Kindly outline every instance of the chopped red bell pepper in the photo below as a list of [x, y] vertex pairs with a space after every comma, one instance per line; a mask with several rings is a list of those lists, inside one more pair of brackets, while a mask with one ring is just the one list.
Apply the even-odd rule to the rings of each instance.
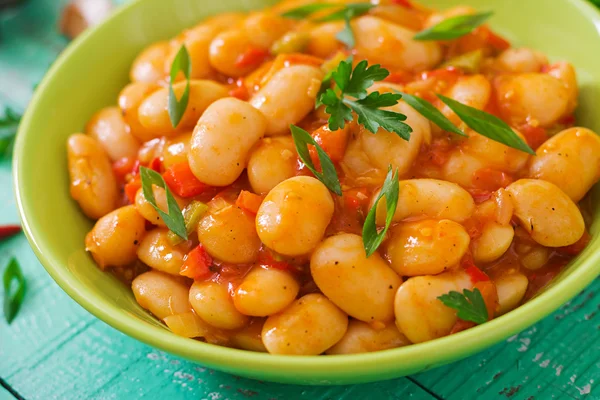
[[229, 92], [229, 96], [237, 98], [241, 100], [246, 101], [250, 98], [250, 95], [247, 88], [242, 84], [241, 86], [237, 86], [230, 90]]
[[472, 283], [482, 282], [483, 281], [488, 281], [490, 280], [489, 276], [482, 271], [477, 267], [477, 266], [473, 265], [468, 267], [464, 270], [469, 274]]
[[498, 50], [502, 51], [507, 49], [511, 47], [511, 45], [509, 41], [498, 35], [486, 26], [480, 26], [479, 28], [484, 34], [486, 38], [486, 42], [492, 47]]
[[6, 225], [4, 226], [0, 226], [0, 239], [8, 238], [9, 237], [17, 234], [21, 232], [21, 226], [19, 225]]
[[268, 57], [270, 53], [267, 49], [259, 47], [251, 46], [242, 54], [238, 57], [235, 63], [235, 67], [240, 68], [245, 68], [259, 65]]
[[125, 185], [124, 190], [126, 196], [130, 203], [131, 204], [135, 204], [135, 198], [138, 191], [142, 186], [139, 177], [136, 177], [136, 178]]
[[207, 190], [210, 186], [203, 183], [197, 179], [191, 170], [189, 164], [186, 162], [181, 162], [173, 165], [167, 169], [163, 175], [164, 180], [172, 191], [179, 196], [185, 198], [197, 196]]
[[135, 160], [132, 170], [132, 176], [136, 176], [139, 175], [139, 172], [141, 164], [140, 160], [138, 159], [139, 160]]
[[248, 191], [242, 190], [239, 195], [236, 201], [236, 206], [252, 214], [256, 215], [261, 204], [262, 205], [263, 197], [255, 194]]
[[354, 188], [343, 192], [343, 197], [344, 203], [346, 208], [354, 212], [356, 212], [361, 209], [369, 203], [369, 197], [367, 193], [367, 188], [358, 187], [360, 188]]
[[197, 280], [203, 279], [211, 275], [210, 267], [213, 263], [213, 259], [200, 243], [198, 246], [188, 253], [185, 257], [184, 262], [180, 270], [180, 275], [188, 277]]
[[[339, 129], [332, 132], [327, 125], [325, 125], [311, 133], [316, 143], [327, 153], [333, 163], [339, 162], [343, 159], [349, 137], [348, 129]], [[311, 158], [318, 160], [318, 157], [315, 146], [312, 146], [308, 149], [311, 153]]]
[[408, 83], [412, 81], [413, 77], [410, 73], [403, 71], [397, 71], [390, 73], [383, 81], [398, 84], [404, 84]]
[[153, 158], [148, 167], [149, 168], [159, 173], [161, 173], [162, 167], [162, 160], [160, 157], [156, 157], [154, 158]]

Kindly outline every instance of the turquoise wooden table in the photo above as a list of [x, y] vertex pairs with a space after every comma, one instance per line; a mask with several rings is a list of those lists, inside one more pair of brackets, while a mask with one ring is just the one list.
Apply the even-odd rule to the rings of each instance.
[[[247, 380], [208, 369], [156, 350], [125, 336], [89, 314], [65, 294], [46, 273], [31, 251], [25, 238], [21, 235], [0, 243], [0, 268], [4, 267], [11, 256], [18, 256], [28, 283], [28, 292], [20, 312], [10, 326], [0, 318], [0, 400], [16, 398], [35, 399], [127, 399], [139, 397], [170, 399], [198, 399], [219, 400], [251, 398], [255, 400], [286, 399], [361, 399], [370, 398], [395, 399], [600, 399], [600, 279], [596, 281], [554, 314], [527, 330], [486, 351], [460, 362], [413, 376], [380, 383], [332, 387], [301, 387]], [[0, 14], [0, 111], [7, 105], [21, 112], [26, 106], [34, 87], [52, 61], [68, 42], [56, 33], [56, 19], [67, 0], [29, 0], [25, 6]], [[13, 196], [10, 160], [1, 160], [0, 165], [0, 224], [19, 222]]]

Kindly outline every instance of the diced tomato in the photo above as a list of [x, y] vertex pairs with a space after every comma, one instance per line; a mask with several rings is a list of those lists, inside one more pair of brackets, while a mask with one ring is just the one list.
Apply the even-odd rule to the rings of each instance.
[[21, 226], [19, 225], [7, 225], [3, 226], [0, 226], [0, 239], [3, 239], [14, 235], [21, 232]]
[[136, 194], [141, 187], [141, 182], [138, 176], [136, 178], [125, 185], [124, 190], [126, 196], [130, 203], [131, 204], [135, 204], [135, 198]]
[[347, 209], [351, 211], [356, 212], [360, 210], [369, 203], [369, 197], [367, 193], [367, 188], [354, 188], [343, 192], [343, 196], [344, 204]]
[[169, 188], [175, 192], [179, 196], [184, 198], [193, 197], [201, 194], [210, 187], [210, 186], [203, 183], [196, 178], [192, 172], [187, 162], [181, 162], [173, 165], [167, 169], [163, 175], [163, 177]]
[[454, 334], [471, 328], [477, 325], [474, 322], [470, 321], [466, 321], [462, 319], [458, 318], [451, 330], [449, 334]]
[[447, 139], [444, 138], [440, 139], [435, 139], [431, 144], [427, 150], [425, 154], [425, 159], [435, 165], [439, 167], [443, 166], [447, 161], [449, 157], [452, 146], [450, 142]]
[[[343, 159], [348, 140], [348, 125], [343, 129], [339, 129], [335, 131], [331, 131], [327, 125], [325, 125], [314, 131], [312, 135], [314, 139], [323, 149], [329, 156], [334, 163], [339, 162]], [[311, 152], [311, 158], [319, 160], [315, 148], [311, 146], [310, 150]], [[312, 156], [314, 152], [314, 158]]]
[[252, 214], [256, 215], [261, 204], [262, 205], [263, 197], [255, 194], [248, 191], [242, 190], [239, 195], [237, 199], [235, 204], [240, 208]]
[[587, 246], [591, 240], [591, 236], [586, 230], [581, 238], [575, 243], [571, 245], [559, 248], [558, 250], [563, 253], [570, 255], [575, 256], [581, 253]]
[[511, 47], [510, 42], [493, 32], [490, 28], [486, 26], [482, 26], [478, 28], [485, 34], [486, 42], [492, 47], [498, 50], [502, 51], [507, 49]]
[[514, 180], [510, 174], [487, 167], [478, 170], [473, 173], [472, 180], [473, 185], [478, 189], [486, 191], [494, 191], [500, 188], [504, 188], [513, 182]]
[[250, 98], [250, 94], [242, 79], [241, 78], [236, 81], [236, 87], [235, 87], [229, 91], [229, 95], [233, 97], [235, 97], [241, 100], [246, 101]]
[[133, 158], [125, 157], [116, 161], [112, 164], [113, 171], [118, 182], [124, 182], [127, 175], [132, 173], [137, 160]]
[[405, 84], [412, 81], [413, 80], [413, 76], [409, 73], [404, 71], [396, 71], [389, 74], [383, 81], [398, 84]]
[[563, 125], [570, 126], [574, 125], [576, 122], [576, 120], [574, 114], [569, 114], [571, 115], [566, 116], [559, 121], [559, 123]]
[[282, 260], [280, 261], [275, 259], [269, 250], [265, 249], [259, 254], [259, 258], [258, 260], [259, 264], [277, 269], [284, 270], [290, 270], [292, 269], [291, 265], [287, 262]]
[[392, 0], [393, 3], [404, 7], [409, 9], [413, 9], [414, 8], [410, 1], [411, 0]]
[[525, 124], [519, 127], [519, 131], [524, 135], [527, 142], [533, 149], [537, 149], [541, 145], [548, 139], [548, 135], [546, 129], [539, 126], [532, 126], [528, 124]]
[[426, 80], [432, 78], [449, 82], [453, 82], [459, 78], [463, 74], [460, 69], [452, 66], [448, 67], [424, 72], [420, 75], [422, 80]]
[[162, 159], [159, 157], [154, 157], [148, 166], [148, 168], [149, 168], [159, 173], [161, 173], [162, 167]]
[[242, 68], [257, 66], [261, 64], [269, 55], [269, 51], [265, 48], [250, 46], [245, 52], [238, 57], [235, 63], [235, 67]]
[[497, 310], [499, 305], [497, 289], [494, 283], [488, 278], [488, 280], [476, 282], [474, 285], [474, 289], [478, 289], [481, 293], [487, 309], [488, 313], [488, 320], [491, 320], [494, 316]]
[[490, 279], [487, 274], [486, 274], [473, 264], [465, 269], [465, 270], [470, 277], [472, 283], [476, 284], [474, 283], [485, 281], [489, 281]]
[[306, 54], [300, 53], [292, 53], [288, 54], [284, 54], [280, 56], [284, 66], [301, 64], [308, 65], [321, 66], [325, 61], [324, 59], [314, 56]]
[[188, 277], [198, 281], [211, 275], [210, 267], [213, 263], [213, 259], [204, 248], [201, 243], [198, 246], [188, 253], [185, 257], [183, 264], [180, 269], [180, 275]]

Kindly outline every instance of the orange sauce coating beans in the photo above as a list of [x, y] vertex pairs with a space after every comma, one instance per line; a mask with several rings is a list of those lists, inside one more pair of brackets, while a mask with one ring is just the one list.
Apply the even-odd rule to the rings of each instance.
[[[279, 354], [339, 354], [381, 350], [435, 339], [472, 326], [436, 298], [451, 291], [480, 290], [491, 318], [510, 311], [542, 289], [591, 239], [586, 227], [589, 201], [586, 194], [600, 177], [600, 140], [593, 131], [573, 125], [578, 92], [574, 67], [566, 61], [551, 65], [543, 54], [529, 48], [515, 48], [484, 25], [458, 39], [442, 42], [413, 40], [415, 33], [451, 17], [477, 12], [462, 5], [439, 13], [410, 1], [386, 1], [351, 21], [357, 44], [350, 50], [335, 38], [344, 23], [286, 19], [281, 14], [307, 2], [287, 0], [268, 10], [215, 16], [171, 39], [150, 45], [132, 64], [131, 82], [119, 95], [118, 106], [99, 110], [87, 126], [86, 135], [76, 133], [67, 143], [72, 195], [87, 216], [97, 221], [85, 244], [98, 264], [130, 283], [139, 304], [163, 320], [177, 334], [227, 346]], [[323, 77], [351, 54], [354, 66], [363, 59], [388, 69], [390, 75], [367, 90], [383, 93], [398, 90], [426, 99], [469, 136], [465, 138], [443, 130], [402, 101], [389, 109], [406, 115], [413, 130], [409, 142], [381, 128], [375, 135], [355, 120], [332, 132], [324, 107], [314, 107]], [[141, 191], [140, 165], [161, 173], [182, 210], [205, 203], [186, 241], [175, 239]], [[469, 129], [456, 114], [436, 98], [437, 92], [501, 118], [538, 153], [536, 157], [508, 147]], [[399, 203], [386, 237], [374, 254], [367, 258], [361, 237], [366, 216], [380, 190], [390, 165], [399, 172]], [[170, 63], [181, 45], [186, 44], [193, 66], [189, 105], [179, 126], [173, 127], [165, 110]], [[341, 197], [332, 192], [300, 161], [289, 127], [291, 123], [308, 131], [332, 160], [341, 184]], [[154, 187], [159, 208], [167, 210], [164, 190]], [[321, 167], [314, 146], [308, 148], [317, 169]], [[181, 94], [185, 85], [179, 75], [175, 93]], [[383, 226], [383, 213], [377, 212], [377, 224]]]

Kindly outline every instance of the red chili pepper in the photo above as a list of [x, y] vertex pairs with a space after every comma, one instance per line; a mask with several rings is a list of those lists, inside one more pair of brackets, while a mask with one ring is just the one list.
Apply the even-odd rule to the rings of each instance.
[[0, 239], [8, 238], [9, 237], [17, 234], [21, 232], [21, 226], [19, 225], [6, 225], [4, 226], [0, 226]]
[[207, 190], [210, 186], [205, 184], [198, 180], [192, 172], [188, 163], [186, 161], [181, 163], [175, 164], [168, 168], [163, 175], [163, 177], [169, 188], [175, 192], [178, 196], [186, 198], [197, 196]]
[[269, 55], [269, 51], [267, 49], [259, 47], [249, 47], [246, 51], [238, 57], [235, 63], [235, 67], [240, 68], [245, 68], [258, 65], [262, 63]]
[[211, 275], [210, 267], [213, 263], [213, 259], [204, 248], [201, 244], [186, 255], [184, 262], [180, 270], [180, 275], [188, 277], [197, 280], [205, 278]]

